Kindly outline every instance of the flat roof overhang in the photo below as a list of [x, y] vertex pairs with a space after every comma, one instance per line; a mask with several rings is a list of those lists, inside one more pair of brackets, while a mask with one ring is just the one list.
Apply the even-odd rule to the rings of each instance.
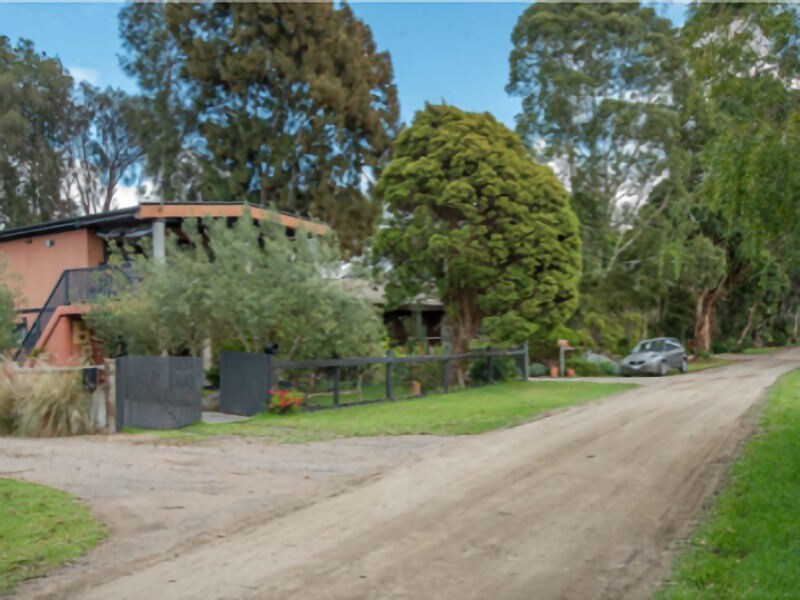
[[136, 206], [100, 214], [73, 217], [0, 231], [0, 242], [86, 228], [105, 230], [123, 227], [133, 227], [143, 222], [161, 219], [210, 218], [226, 217], [231, 218], [239, 218], [247, 208], [254, 219], [272, 221], [291, 229], [303, 228], [319, 235], [330, 233], [331, 229], [325, 224], [282, 212], [241, 203], [226, 202], [170, 203], [144, 202]]

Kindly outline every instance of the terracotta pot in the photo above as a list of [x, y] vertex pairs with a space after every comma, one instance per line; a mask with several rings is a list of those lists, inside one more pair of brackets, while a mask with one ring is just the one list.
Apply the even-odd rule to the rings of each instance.
[[574, 369], [569, 368], [571, 369], [567, 369], [566, 375], [569, 377], [573, 377], [575, 376], [575, 372]]
[[421, 396], [421, 384], [419, 381], [413, 380], [411, 383], [411, 395], [416, 397], [417, 396]]
[[559, 368], [555, 366], [551, 366], [553, 367], [550, 367], [550, 376], [554, 378], [559, 376]]

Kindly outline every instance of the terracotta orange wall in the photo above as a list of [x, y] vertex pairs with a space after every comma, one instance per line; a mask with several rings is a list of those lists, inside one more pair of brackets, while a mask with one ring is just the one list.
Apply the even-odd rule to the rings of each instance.
[[[36, 345], [35, 350], [44, 352], [48, 358], [49, 365], [58, 366], [74, 366], [80, 364], [84, 359], [85, 343], [77, 334], [84, 333], [90, 341], [88, 330], [83, 321], [83, 315], [89, 310], [90, 306], [86, 304], [74, 304], [67, 306], [58, 306]], [[94, 356], [91, 360], [101, 360], [102, 356]], [[27, 362], [31, 367], [31, 361]]]
[[47, 340], [41, 347], [48, 356], [50, 364], [54, 366], [70, 366], [78, 363], [80, 355], [81, 348], [73, 343], [73, 328], [75, 319], [80, 318], [70, 315], [57, 315], [55, 325]]
[[[22, 239], [0, 242], [0, 253], [6, 261], [9, 283], [21, 292], [21, 296], [17, 303], [17, 308], [41, 308], [64, 270], [69, 269], [96, 266], [103, 263], [103, 242], [94, 233], [86, 229], [65, 232], [40, 235]], [[44, 244], [51, 239], [55, 244], [50, 248]]]

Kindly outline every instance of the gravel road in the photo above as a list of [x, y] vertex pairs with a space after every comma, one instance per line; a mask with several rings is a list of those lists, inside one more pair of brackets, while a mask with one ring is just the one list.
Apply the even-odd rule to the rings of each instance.
[[647, 598], [669, 567], [673, 542], [687, 534], [704, 500], [715, 490], [740, 442], [753, 432], [755, 409], [766, 388], [780, 375], [800, 365], [800, 348], [769, 356], [747, 357], [728, 366], [684, 376], [649, 380], [646, 386], [574, 408], [522, 426], [472, 437], [444, 438], [427, 437], [377, 438], [279, 447], [226, 439], [209, 446], [162, 446], [122, 436], [102, 442], [87, 440], [0, 440], [0, 475], [38, 481], [77, 493], [112, 527], [112, 538], [75, 565], [19, 588], [21, 597], [104, 599], [201, 598], [336, 599], [522, 599]]

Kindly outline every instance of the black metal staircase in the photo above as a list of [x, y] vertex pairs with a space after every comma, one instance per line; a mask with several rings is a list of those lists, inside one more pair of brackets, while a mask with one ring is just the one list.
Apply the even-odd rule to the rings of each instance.
[[110, 291], [110, 274], [106, 265], [96, 267], [72, 269], [63, 271], [47, 300], [20, 345], [15, 357], [19, 364], [23, 364], [35, 347], [58, 307], [72, 304], [89, 302], [101, 295], [108, 295]]

